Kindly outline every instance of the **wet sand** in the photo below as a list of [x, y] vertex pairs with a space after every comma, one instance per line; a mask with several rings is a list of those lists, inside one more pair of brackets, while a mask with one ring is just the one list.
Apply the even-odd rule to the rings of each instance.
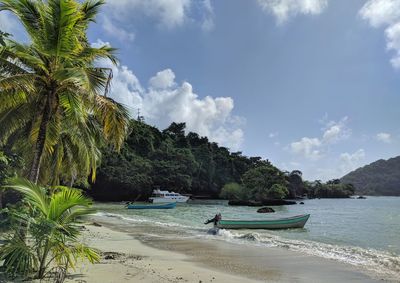
[[[142, 260], [125, 260], [116, 264], [124, 266], [126, 274], [136, 274], [131, 277], [119, 278], [120, 281], [101, 281], [104, 282], [121, 282], [128, 281], [132, 278], [141, 279], [136, 282], [290, 282], [382, 282], [382, 278], [374, 278], [372, 274], [368, 274], [351, 266], [331, 260], [306, 255], [282, 249], [240, 245], [218, 240], [192, 239], [175, 239], [150, 236], [136, 227], [129, 227], [113, 219], [98, 217], [93, 219], [105, 226], [101, 227], [91, 227], [90, 230], [97, 229], [97, 236], [90, 235], [88, 242], [105, 252], [117, 252], [123, 254], [122, 258], [140, 256]], [[88, 266], [86, 270], [81, 270], [86, 282], [96, 282], [100, 277], [91, 277], [94, 272], [94, 267]], [[110, 239], [101, 239], [106, 230]], [[157, 279], [151, 277], [152, 273]], [[394, 279], [389, 281], [398, 282]]]

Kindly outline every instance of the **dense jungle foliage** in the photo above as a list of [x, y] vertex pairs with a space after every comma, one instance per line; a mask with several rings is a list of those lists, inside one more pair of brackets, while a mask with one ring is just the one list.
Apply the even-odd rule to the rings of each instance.
[[[210, 197], [218, 197], [238, 199], [290, 198], [308, 194], [313, 197], [350, 196], [350, 192], [342, 189], [342, 185], [326, 186], [324, 190], [320, 189], [321, 183], [315, 188], [313, 184], [303, 182], [301, 171], [285, 172], [272, 165], [270, 161], [264, 160], [260, 157], [248, 157], [239, 152], [230, 152], [228, 148], [220, 146], [216, 143], [209, 141], [207, 137], [202, 137], [193, 132], [185, 133], [185, 123], [173, 123], [167, 128], [161, 131], [154, 127], [148, 125], [142, 121], [132, 120], [130, 126], [130, 133], [120, 153], [107, 149], [103, 150], [102, 162], [98, 170], [96, 181], [87, 192], [97, 200], [111, 201], [132, 200], [138, 199], [145, 200], [150, 195], [153, 189], [157, 187], [197, 196]], [[222, 188], [228, 184], [241, 188], [244, 192], [237, 195], [228, 193], [220, 195]]]

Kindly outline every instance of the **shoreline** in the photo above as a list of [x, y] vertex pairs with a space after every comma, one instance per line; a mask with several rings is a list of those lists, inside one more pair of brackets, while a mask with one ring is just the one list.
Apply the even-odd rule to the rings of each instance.
[[101, 258], [100, 262], [95, 264], [86, 263], [79, 263], [75, 271], [70, 272], [65, 281], [70, 283], [75, 282], [84, 282], [88, 283], [95, 282], [142, 282], [146, 283], [167, 282], [227, 282], [238, 283], [243, 282], [254, 283], [258, 281], [212, 269], [206, 268], [191, 261], [189, 257], [183, 254], [154, 248], [146, 245], [133, 237], [128, 233], [119, 231], [113, 227], [102, 222], [100, 227], [86, 224], [83, 234], [84, 241], [92, 247], [98, 249], [101, 253]]
[[[132, 280], [140, 282], [378, 282], [383, 280], [361, 271], [354, 267], [335, 261], [284, 250], [277, 248], [263, 248], [251, 247], [218, 241], [195, 239], [169, 239], [145, 237], [140, 237], [125, 225], [103, 217], [93, 216], [91, 220], [102, 224], [101, 228], [87, 224], [83, 236], [85, 243], [100, 250], [102, 254], [102, 259], [100, 263], [92, 265], [86, 263], [79, 267], [67, 277], [66, 282], [128, 282]], [[396, 280], [384, 280], [388, 282], [399, 282]]]

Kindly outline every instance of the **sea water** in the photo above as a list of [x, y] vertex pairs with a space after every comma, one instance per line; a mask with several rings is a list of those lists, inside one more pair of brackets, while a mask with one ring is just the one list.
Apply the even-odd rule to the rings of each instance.
[[[277, 247], [347, 263], [376, 273], [381, 276], [388, 275], [400, 278], [400, 197], [369, 197], [365, 199], [322, 199], [304, 200], [304, 205], [296, 205], [273, 207], [276, 213], [260, 214], [256, 212], [257, 208], [241, 206], [229, 206], [226, 201], [217, 200], [197, 201], [185, 204], [178, 204], [176, 209], [162, 210], [127, 210], [122, 203], [96, 203], [97, 215], [116, 218], [121, 222], [144, 231], [153, 237], [178, 238], [198, 238], [228, 241], [243, 245], [257, 245], [261, 247]], [[312, 214], [304, 229], [272, 230], [220, 230], [218, 235], [208, 235], [207, 231], [212, 225], [203, 225], [205, 220], [213, 217], [217, 213], [221, 213], [224, 219], [267, 219], [285, 217], [303, 214]]]

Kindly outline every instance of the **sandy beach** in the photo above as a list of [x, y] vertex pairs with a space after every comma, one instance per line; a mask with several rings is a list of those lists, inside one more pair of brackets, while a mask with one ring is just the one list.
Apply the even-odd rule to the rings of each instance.
[[66, 282], [191, 282], [379, 282], [381, 278], [373, 278], [367, 274], [347, 265], [333, 261], [277, 249], [260, 249], [256, 247], [244, 247], [240, 245], [215, 242], [182, 240], [165, 240], [142, 242], [137, 239], [123, 227], [108, 222], [101, 222], [101, 227], [90, 224], [85, 225], [83, 236], [85, 242], [93, 247], [98, 249], [102, 254], [101, 262], [93, 265], [84, 263], [68, 276]]
[[98, 227], [91, 225], [85, 225], [84, 240], [93, 247], [98, 249], [102, 254], [102, 259], [100, 263], [94, 265], [85, 263], [80, 266], [69, 276], [65, 282], [102, 282], [106, 283], [127, 282], [144, 282], [146, 283], [167, 282], [257, 282], [258, 281], [207, 268], [190, 261], [188, 256], [178, 253], [153, 248], [145, 245], [128, 234], [110, 229], [104, 226]]

